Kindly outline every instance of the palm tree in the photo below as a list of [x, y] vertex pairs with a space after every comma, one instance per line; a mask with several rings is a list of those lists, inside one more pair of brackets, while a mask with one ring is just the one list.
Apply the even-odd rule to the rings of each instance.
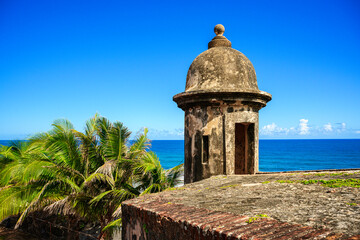
[[[9, 163], [2, 169], [0, 183], [3, 187], [0, 191], [0, 220], [10, 215], [21, 214], [15, 226], [15, 230], [21, 225], [27, 215], [31, 212], [43, 209], [53, 203], [62, 202], [69, 204], [66, 200], [76, 193], [80, 192], [82, 183], [85, 179], [84, 173], [85, 165], [82, 159], [76, 137], [72, 131], [73, 126], [67, 121], [55, 121], [52, 130], [43, 134], [39, 134], [24, 142], [13, 145], [0, 154], [9, 160]], [[75, 219], [79, 218], [75, 211], [68, 209], [66, 214], [76, 216]]]
[[137, 182], [141, 184], [137, 188], [144, 194], [151, 193], [160, 192], [168, 188], [174, 187], [181, 182], [179, 179], [181, 172], [182, 168], [182, 164], [171, 169], [166, 171], [162, 167], [158, 158], [155, 153], [151, 152], [147, 152], [141, 160], [136, 163], [134, 170], [134, 175], [136, 179], [136, 183]]
[[84, 218], [90, 221], [98, 221], [103, 229], [98, 238], [105, 238], [105, 231], [109, 232], [122, 221], [119, 217], [121, 202], [147, 193], [158, 192], [176, 185], [182, 169], [180, 165], [170, 170], [166, 171], [162, 168], [158, 159], [154, 153], [148, 151], [150, 143], [147, 137], [147, 128], [131, 145], [129, 139], [131, 132], [120, 122], [112, 123], [105, 118], [97, 115], [87, 121], [84, 133], [76, 131], [71, 123], [66, 120], [59, 120], [54, 122], [53, 129], [46, 133], [35, 135], [26, 142], [18, 142], [9, 147], [0, 147], [0, 221], [8, 216], [21, 213], [15, 228], [18, 228], [29, 213], [38, 210], [45, 210], [51, 213], [65, 215], [74, 221]]
[[[39, 154], [34, 147], [27, 142], [13, 142], [11, 147], [2, 146], [0, 150], [0, 158], [3, 165], [0, 175], [0, 219], [4, 219], [5, 217], [23, 212], [25, 213], [28, 208], [36, 202], [40, 195], [43, 195], [44, 185], [41, 179], [37, 178], [39, 171], [35, 170], [37, 162], [31, 162], [31, 159], [37, 158]], [[46, 185], [46, 188], [50, 185]]]
[[[92, 189], [91, 194], [90, 207], [98, 210], [97, 215], [102, 217], [99, 219], [104, 235], [106, 230], [110, 232], [121, 223], [120, 215], [121, 213], [121, 202], [128, 199], [134, 198], [142, 194], [162, 191], [169, 187], [175, 186], [179, 181], [182, 169], [182, 164], [168, 171], [163, 170], [157, 157], [153, 152], [149, 152], [150, 142], [147, 137], [147, 129], [144, 129], [144, 133], [138, 136], [134, 142], [130, 145], [128, 141], [131, 132], [120, 123], [111, 124], [103, 118], [97, 125], [101, 154], [105, 159], [104, 164], [86, 179], [83, 192], [89, 192], [85, 189]], [[101, 184], [101, 188], [94, 192], [94, 184]]]
[[[102, 228], [104, 232], [111, 232], [121, 225], [121, 202], [144, 194], [160, 192], [168, 188], [174, 187], [180, 183], [181, 183], [180, 177], [183, 170], [183, 164], [179, 165], [169, 170], [164, 170], [161, 166], [160, 162], [155, 153], [151, 152], [141, 152], [141, 157], [126, 159], [124, 158], [119, 169], [112, 171], [113, 176], [108, 175], [110, 179], [114, 179], [113, 184], [109, 184], [110, 190], [100, 193], [89, 202], [97, 208], [104, 206], [114, 212], [111, 216], [109, 214], [107, 221], [104, 221], [107, 225]], [[133, 173], [128, 175], [123, 174], [121, 178], [116, 178], [118, 170], [122, 171], [125, 165], [125, 169], [129, 169]], [[146, 139], [146, 129], [144, 134], [135, 142], [139, 143]], [[137, 143], [132, 146], [135, 147]], [[127, 179], [123, 176], [127, 176]]]

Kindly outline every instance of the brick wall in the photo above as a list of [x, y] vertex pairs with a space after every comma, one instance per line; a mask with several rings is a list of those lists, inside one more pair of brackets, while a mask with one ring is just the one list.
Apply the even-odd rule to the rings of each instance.
[[[316, 229], [306, 226], [295, 224], [280, 222], [276, 220], [268, 218], [263, 218], [248, 224], [249, 217], [243, 216], [200, 208], [191, 207], [172, 203], [165, 200], [154, 200], [142, 198], [124, 202], [122, 206], [122, 217], [123, 221], [122, 232], [122, 240], [185, 240], [194, 239], [198, 240], [217, 239], [229, 240], [242, 239], [344, 239], [341, 234], [332, 232], [326, 229]], [[360, 236], [355, 236], [349, 239], [360, 239]]]

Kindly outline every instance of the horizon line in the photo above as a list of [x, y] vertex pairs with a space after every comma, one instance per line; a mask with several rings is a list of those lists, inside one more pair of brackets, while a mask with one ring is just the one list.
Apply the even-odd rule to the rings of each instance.
[[[305, 138], [277, 138], [271, 139], [273, 138], [269, 138], [261, 139], [261, 138], [258, 140], [360, 140], [360, 138]], [[151, 141], [184, 141], [184, 139], [148, 139]], [[25, 141], [28, 139], [0, 139], [0, 141]], [[129, 139], [132, 140], [136, 140], [134, 139]]]

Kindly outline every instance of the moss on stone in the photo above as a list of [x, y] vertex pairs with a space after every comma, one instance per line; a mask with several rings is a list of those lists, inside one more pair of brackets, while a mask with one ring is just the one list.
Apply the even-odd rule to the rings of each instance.
[[359, 204], [355, 203], [346, 203], [347, 205], [352, 206], [357, 206]]
[[246, 222], [250, 224], [251, 223], [264, 218], [268, 218], [269, 216], [265, 214], [259, 214], [254, 217], [249, 218], [248, 222], [247, 220]]
[[232, 184], [234, 185], [221, 186], [220, 188], [224, 189], [225, 188], [231, 188], [236, 187], [239, 185], [237, 184]]
[[307, 180], [301, 181], [301, 183], [306, 185], [309, 184], [319, 183], [327, 187], [333, 188], [342, 187], [352, 187], [359, 188], [360, 186], [360, 179], [356, 179], [350, 178], [352, 179], [339, 179], [321, 180]]
[[352, 178], [348, 179], [335, 179], [325, 180], [321, 179], [299, 180], [278, 180], [275, 182], [282, 183], [300, 183], [305, 185], [314, 184], [321, 184], [324, 186], [332, 188], [343, 187], [352, 187], [359, 188], [360, 186], [360, 179], [355, 179]]

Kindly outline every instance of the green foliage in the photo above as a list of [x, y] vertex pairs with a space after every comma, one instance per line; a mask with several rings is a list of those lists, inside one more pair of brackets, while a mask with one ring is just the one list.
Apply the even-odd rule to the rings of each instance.
[[254, 217], [249, 218], [247, 222], [246, 220], [247, 224], [248, 222], [249, 224], [261, 219], [266, 218], [270, 217], [269, 216], [265, 214], [259, 214]]
[[352, 178], [348, 179], [334, 179], [326, 180], [318, 179], [320, 180], [315, 179], [305, 180], [278, 180], [275, 182], [282, 183], [300, 183], [305, 185], [314, 184], [320, 184], [326, 187], [334, 188], [343, 187], [350, 187], [359, 188], [360, 186], [360, 179], [355, 179]]
[[275, 182], [282, 183], [294, 183], [297, 181], [289, 180], [278, 180]]
[[350, 206], [357, 206], [359, 204], [355, 203], [345, 203], [348, 204]]
[[306, 185], [318, 183], [320, 180], [304, 180], [299, 182], [303, 183], [302, 184]]
[[323, 185], [324, 186], [332, 188], [345, 187], [352, 187], [359, 188], [360, 186], [360, 179], [356, 179], [350, 178], [352, 179], [339, 179], [321, 180], [307, 180], [301, 181], [301, 183], [306, 185], [309, 184], [313, 184], [318, 183]]
[[[171, 188], [167, 188], [166, 191], [173, 191], [182, 190], [186, 190], [186, 188], [180, 187], [169, 187]], [[206, 189], [208, 189], [207, 187]]]
[[121, 227], [122, 221], [122, 219], [120, 218], [118, 219], [117, 219], [113, 221], [106, 226], [102, 229], [103, 231], [111, 234], [116, 230]]
[[147, 193], [159, 192], [177, 185], [182, 171], [182, 164], [169, 170], [163, 169], [155, 153], [148, 151], [150, 143], [147, 137], [147, 129], [139, 135], [131, 145], [129, 139], [131, 132], [120, 122], [112, 123], [105, 118], [96, 115], [87, 121], [84, 132], [76, 131], [71, 123], [66, 120], [58, 120], [54, 122], [50, 131], [36, 135], [24, 142], [13, 142], [10, 147], [0, 146], [0, 221], [10, 215], [21, 214], [15, 228], [20, 226], [26, 216], [30, 213], [37, 210], [44, 210], [54, 214], [70, 215], [74, 218], [84, 218], [91, 221], [99, 221], [103, 229], [102, 236], [105, 231], [111, 232], [121, 223], [119, 219], [121, 202]]
[[269, 181], [266, 181], [262, 182], [262, 184], [267, 184], [271, 182]]
[[322, 173], [308, 173], [303, 175], [307, 175], [320, 176], [343, 176], [341, 175], [346, 176], [350, 176], [355, 174], [359, 174], [360, 172], [358, 171], [354, 172], [338, 172], [332, 173], [328, 172]]
[[143, 229], [147, 234], [148, 232], [147, 225], [145, 224], [143, 224]]

